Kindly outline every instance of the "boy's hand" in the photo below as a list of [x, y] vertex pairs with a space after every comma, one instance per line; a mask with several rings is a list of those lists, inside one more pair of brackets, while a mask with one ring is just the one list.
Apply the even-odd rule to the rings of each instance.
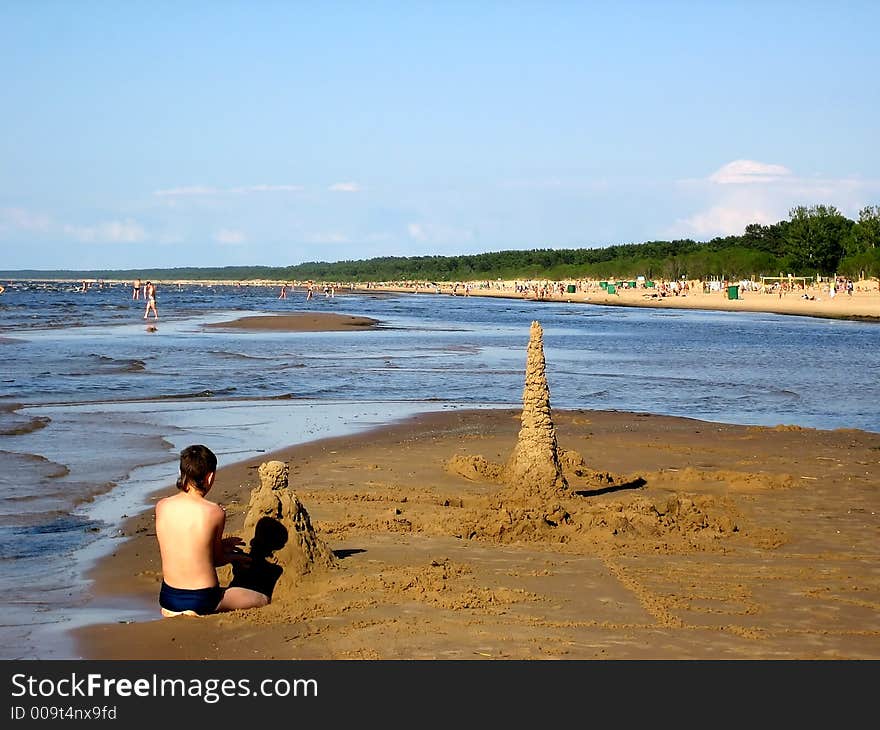
[[235, 536], [221, 538], [221, 544], [225, 552], [236, 551], [240, 551], [238, 546], [244, 544], [244, 540], [242, 538]]
[[242, 538], [232, 536], [230, 537], [222, 538], [221, 542], [223, 548], [224, 556], [229, 563], [247, 564], [252, 560], [247, 553], [243, 552], [239, 546], [245, 544]]

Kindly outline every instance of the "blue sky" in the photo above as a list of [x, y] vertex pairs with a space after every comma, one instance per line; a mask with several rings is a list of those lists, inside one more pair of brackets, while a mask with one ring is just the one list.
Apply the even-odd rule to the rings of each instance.
[[111, 268], [292, 264], [394, 255], [450, 255], [509, 249], [588, 247], [682, 237], [704, 240], [741, 231], [748, 222], [776, 223], [795, 205], [832, 204], [854, 219], [862, 206], [880, 204], [880, 2], [559, 2], [231, 2], [65, 2], [3, 0], [0, 11], [0, 269]]

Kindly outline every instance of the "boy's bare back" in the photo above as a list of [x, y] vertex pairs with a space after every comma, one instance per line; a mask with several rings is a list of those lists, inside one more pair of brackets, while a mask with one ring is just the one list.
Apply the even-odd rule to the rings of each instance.
[[156, 505], [156, 531], [160, 549], [164, 579], [170, 585], [183, 589], [199, 589], [218, 585], [215, 563], [222, 552], [221, 540], [225, 523], [225, 511], [217, 504], [208, 500], [196, 492], [189, 490], [161, 500]]
[[206, 498], [214, 482], [217, 463], [216, 455], [204, 445], [195, 444], [182, 450], [180, 456], [180, 476], [177, 481], [178, 494], [159, 500], [155, 509], [157, 538], [161, 555], [163, 580], [158, 600], [164, 616], [185, 614], [204, 615], [215, 612], [266, 606], [270, 596], [255, 590], [241, 586], [221, 589], [215, 567], [232, 562], [245, 562], [250, 559], [237, 548], [244, 541], [237, 536], [223, 537], [226, 514], [222, 507]]

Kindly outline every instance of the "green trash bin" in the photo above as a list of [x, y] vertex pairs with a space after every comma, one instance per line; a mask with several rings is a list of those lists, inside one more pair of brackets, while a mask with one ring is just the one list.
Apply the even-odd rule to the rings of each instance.
[[571, 284], [568, 284], [566, 289], [567, 293], [575, 293], [576, 289], [575, 285]]
[[635, 289], [637, 285], [637, 282], [635, 281], [630, 281], [628, 282], [629, 288]]
[[608, 283], [607, 281], [600, 281], [599, 283], [601, 288], [603, 289], [607, 289]]
[[608, 284], [606, 288], [606, 292], [609, 294], [615, 294], [616, 290], [615, 285], [611, 284]]
[[655, 286], [655, 282], [653, 281], [646, 281], [646, 288], [654, 288]]
[[728, 287], [728, 300], [735, 300], [739, 299], [739, 285], [732, 285]]

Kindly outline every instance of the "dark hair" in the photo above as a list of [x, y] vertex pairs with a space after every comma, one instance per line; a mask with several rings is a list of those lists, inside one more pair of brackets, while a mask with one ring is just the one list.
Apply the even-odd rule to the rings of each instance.
[[201, 490], [205, 490], [207, 486], [206, 481], [209, 474], [216, 471], [217, 457], [210, 449], [203, 445], [192, 445], [187, 447], [180, 452], [180, 475], [177, 481], [177, 488], [185, 492], [190, 484]]

